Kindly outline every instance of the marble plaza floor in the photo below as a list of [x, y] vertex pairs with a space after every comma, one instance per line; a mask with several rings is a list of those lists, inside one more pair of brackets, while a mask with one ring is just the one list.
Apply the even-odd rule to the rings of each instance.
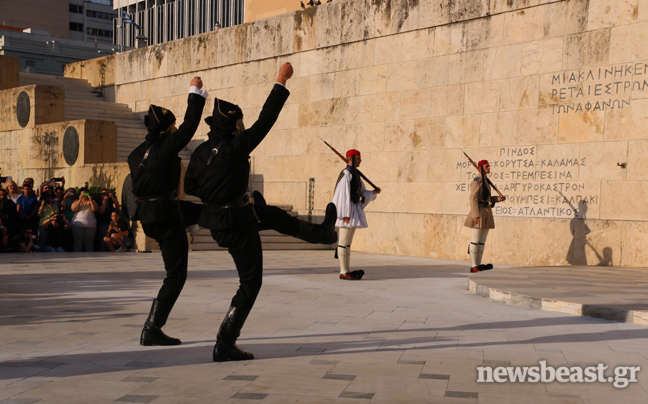
[[[239, 346], [254, 353], [257, 359], [246, 362], [212, 363], [211, 351], [218, 328], [238, 283], [231, 258], [226, 252], [190, 252], [189, 279], [164, 331], [183, 340], [183, 345], [175, 347], [143, 347], [138, 344], [140, 331], [162, 277], [160, 253], [0, 255], [0, 404], [59, 403], [350, 403], [417, 403], [648, 403], [648, 327], [508, 305], [469, 292], [467, 263], [431, 259], [353, 254], [352, 266], [366, 269], [365, 279], [358, 282], [340, 281], [332, 251], [266, 251], [264, 286], [239, 340]], [[477, 383], [477, 366], [537, 366], [542, 359], [551, 367], [608, 365], [607, 375], [618, 365], [641, 366], [637, 382], [619, 390], [608, 383]], [[629, 279], [606, 277], [608, 293], [630, 283]]]

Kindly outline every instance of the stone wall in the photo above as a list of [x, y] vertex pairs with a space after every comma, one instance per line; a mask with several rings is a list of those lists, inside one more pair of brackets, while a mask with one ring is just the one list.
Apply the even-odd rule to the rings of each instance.
[[[342, 151], [352, 147], [363, 151], [362, 171], [384, 190], [368, 209], [369, 228], [357, 233], [353, 248], [367, 252], [466, 259], [469, 231], [462, 226], [468, 209], [468, 185], [475, 173], [462, 153], [492, 162], [492, 180], [509, 199], [495, 208], [497, 228], [490, 234], [485, 260], [538, 266], [574, 264], [648, 266], [648, 252], [641, 248], [648, 238], [648, 175], [642, 170], [648, 157], [648, 48], [644, 45], [648, 24], [648, 2], [641, 0], [343, 0], [182, 40], [67, 66], [66, 75], [100, 83], [99, 65], [105, 64], [105, 80], [117, 102], [128, 103], [135, 111], [145, 111], [150, 103], [164, 105], [181, 115], [189, 80], [200, 74], [210, 95], [204, 115], [211, 113], [214, 95], [239, 104], [244, 110], [248, 126], [255, 120], [281, 64], [289, 60], [297, 70], [288, 85], [292, 94], [273, 130], [253, 154], [253, 188], [262, 189], [270, 203], [291, 204], [302, 212], [307, 208], [308, 178], [315, 178], [315, 208], [322, 209], [331, 199], [335, 180], [343, 165], [321, 142], [321, 137]], [[197, 136], [204, 139], [208, 127], [202, 123]]]

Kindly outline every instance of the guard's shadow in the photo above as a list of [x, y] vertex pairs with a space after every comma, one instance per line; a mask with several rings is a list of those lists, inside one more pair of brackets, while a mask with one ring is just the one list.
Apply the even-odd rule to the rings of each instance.
[[[605, 341], [617, 341], [648, 338], [648, 329], [613, 330], [604, 332], [593, 332], [569, 333], [523, 339], [465, 343], [459, 343], [457, 338], [437, 334], [450, 331], [513, 329], [523, 327], [537, 327], [556, 326], [597, 321], [578, 317], [558, 317], [554, 318], [518, 321], [468, 324], [454, 327], [434, 327], [421, 329], [369, 330], [360, 332], [287, 336], [277, 336], [270, 338], [243, 338], [238, 342], [242, 348], [253, 352], [258, 360], [311, 356], [325, 360], [327, 355], [366, 354], [367, 359], [380, 352], [467, 348], [483, 348], [495, 346], [558, 344]], [[22, 377], [29, 373], [43, 377], [65, 377], [121, 371], [128, 369], [168, 368], [198, 364], [211, 363], [212, 341], [194, 341], [182, 346], [170, 347], [141, 348], [133, 351], [109, 352], [97, 352], [78, 354], [65, 354], [57, 356], [39, 356], [29, 359], [0, 362], [0, 380]], [[292, 339], [316, 339], [327, 338], [327, 341], [303, 341], [285, 342]], [[429, 332], [430, 336], [420, 336], [421, 332]], [[408, 333], [415, 333], [419, 336], [407, 337]], [[349, 342], [348, 336], [358, 336]], [[280, 342], [268, 342], [274, 340], [284, 340]], [[336, 336], [343, 337], [334, 341]]]
[[[360, 284], [373, 281], [403, 279], [435, 279], [466, 278], [470, 275], [465, 271], [465, 266], [455, 265], [389, 265], [377, 266], [372, 264], [371, 266], [353, 266], [352, 270], [363, 269], [366, 273], [361, 281], [339, 281], [347, 284], [351, 284], [355, 283]], [[278, 268], [274, 268], [264, 269], [264, 276], [289, 275], [294, 275], [302, 273], [319, 274], [324, 274], [329, 275], [335, 280], [340, 270], [338, 266], [328, 266], [326, 267], [318, 267], [288, 268], [284, 269]], [[334, 255], [331, 251], [331, 257]]]
[[[129, 306], [151, 300], [164, 279], [164, 271], [142, 271], [132, 270], [119, 272], [101, 271], [76, 272], [70, 273], [59, 272], [33, 274], [25, 273], [0, 275], [0, 326], [54, 323], [64, 321], [73, 323], [115, 318], [129, 318], [143, 314], [126, 313]], [[450, 265], [430, 266], [411, 265], [407, 266], [373, 266], [367, 269], [365, 279], [351, 282], [375, 282], [391, 279], [433, 279], [466, 277], [467, 274], [457, 273], [462, 267]], [[210, 270], [197, 267], [203, 263], [194, 264], [189, 268], [187, 282], [184, 288], [191, 288], [193, 283], [210, 281], [231, 283], [231, 290], [224, 292], [229, 299], [235, 292], [238, 286], [238, 275], [231, 261], [231, 268], [226, 270]], [[337, 279], [338, 268], [334, 266], [320, 267], [304, 267], [293, 268], [269, 268], [264, 270], [264, 278], [284, 275], [317, 274], [325, 275], [336, 282], [344, 282]], [[112, 297], [105, 292], [113, 292], [117, 296], [126, 294], [130, 291], [150, 290], [151, 294], [139, 296]], [[115, 264], [115, 260], [97, 261], [92, 264], [107, 267]], [[48, 261], [31, 259], [27, 263], [48, 265]], [[230, 262], [231, 256], [223, 254]]]
[[597, 266], [613, 266], [613, 250], [609, 247], [605, 247], [601, 255], [588, 240], [588, 235], [592, 232], [587, 224], [586, 219], [587, 217], [588, 205], [586, 200], [579, 200], [577, 209], [570, 204], [576, 215], [570, 221], [570, 230], [572, 238], [567, 255], [567, 262], [572, 265], [588, 265], [587, 254], [587, 248], [591, 249], [598, 261]]
[[[164, 271], [124, 271], [120, 272], [96, 271], [67, 273], [7, 274], [0, 275], [0, 326], [12, 326], [36, 323], [41, 324], [63, 322], [86, 322], [96, 320], [132, 317], [136, 315], [140, 317], [144, 314], [123, 313], [129, 306], [151, 300], [155, 293], [145, 296], [118, 296], [134, 291], [153, 289], [157, 291], [164, 277]], [[189, 281], [213, 280], [221, 282], [229, 279], [235, 285], [238, 280], [236, 271], [215, 270], [207, 271], [189, 271]], [[114, 292], [117, 298], [106, 293]]]

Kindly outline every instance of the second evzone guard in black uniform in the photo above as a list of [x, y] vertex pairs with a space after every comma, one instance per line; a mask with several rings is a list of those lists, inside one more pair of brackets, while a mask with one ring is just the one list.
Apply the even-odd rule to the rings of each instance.
[[161, 330], [182, 290], [187, 277], [188, 253], [188, 242], [185, 228], [198, 222], [202, 205], [177, 200], [177, 194], [181, 173], [181, 160], [177, 155], [191, 140], [199, 125], [207, 93], [201, 90], [203, 84], [199, 77], [195, 77], [191, 82], [188, 104], [183, 123], [176, 131], [175, 124], [176, 119], [172, 112], [158, 106], [151, 105], [145, 123], [149, 131], [144, 142], [129, 155], [128, 160], [132, 178], [133, 193], [137, 198], [137, 208], [133, 220], [139, 220], [146, 235], [154, 239], [159, 243], [166, 272], [166, 277], [153, 304], [141, 334], [140, 345], [179, 345], [182, 341], [168, 336]]
[[255, 301], [262, 285], [262, 248], [259, 230], [272, 229], [312, 243], [333, 244], [337, 239], [334, 227], [336, 216], [335, 204], [328, 204], [324, 221], [321, 225], [314, 225], [291, 216], [279, 208], [266, 205], [260, 193], [254, 192], [252, 205], [247, 194], [249, 171], [249, 155], [261, 142], [273, 126], [290, 93], [284, 86], [293, 73], [293, 67], [287, 62], [280, 69], [277, 81], [265, 103], [257, 121], [247, 131], [242, 124], [243, 113], [239, 107], [223, 100], [215, 99], [213, 115], [205, 120], [210, 125], [209, 140], [197, 147], [191, 157], [187, 170], [184, 184], [186, 193], [198, 196], [205, 206], [198, 225], [210, 228], [213, 239], [222, 247], [227, 248], [233, 259], [239, 276], [240, 284], [218, 332], [213, 354], [213, 361], [249, 360], [254, 358], [253, 354], [240, 350], [235, 343]]

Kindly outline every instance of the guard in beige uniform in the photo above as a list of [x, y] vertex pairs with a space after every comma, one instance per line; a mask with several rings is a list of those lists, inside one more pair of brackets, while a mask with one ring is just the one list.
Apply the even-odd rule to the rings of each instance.
[[489, 230], [495, 228], [492, 207], [497, 202], [503, 202], [506, 197], [491, 196], [491, 187], [486, 179], [486, 175], [490, 173], [490, 166], [487, 160], [481, 160], [478, 164], [481, 174], [474, 179], [470, 186], [470, 211], [464, 225], [471, 228], [471, 240], [468, 251], [471, 259], [471, 267], [470, 272], [476, 272], [493, 269], [492, 264], [481, 264], [485, 243]]

